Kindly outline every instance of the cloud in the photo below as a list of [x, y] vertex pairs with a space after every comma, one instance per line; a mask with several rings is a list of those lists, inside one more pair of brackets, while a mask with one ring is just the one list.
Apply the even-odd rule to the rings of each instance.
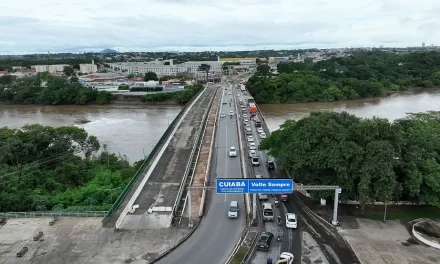
[[183, 51], [216, 50], [288, 48], [368, 46], [390, 45], [401, 46], [419, 45], [423, 42], [440, 46], [439, 16], [440, 2], [429, 0], [280, 0], [226, 0], [209, 2], [198, 0], [128, 0], [124, 1], [100, 0], [72, 0], [68, 1], [42, 0], [37, 1], [24, 0], [20, 1], [3, 1], [0, 13], [0, 53], [87, 51], [93, 51], [108, 48], [118, 48], [122, 51], [151, 51], [178, 50]]

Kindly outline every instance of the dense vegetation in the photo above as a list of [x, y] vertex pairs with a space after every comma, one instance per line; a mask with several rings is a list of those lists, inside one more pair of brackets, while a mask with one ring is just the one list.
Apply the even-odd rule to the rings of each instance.
[[5, 212], [9, 211], [60, 210], [80, 211], [89, 210], [108, 210], [133, 175], [140, 163], [140, 161], [131, 167], [126, 158], [110, 153], [104, 147], [104, 151], [97, 155], [100, 145], [96, 137], [88, 135], [83, 129], [75, 127], [61, 127], [55, 128], [38, 125], [28, 125], [20, 129], [0, 128], [0, 211]]
[[146, 102], [157, 102], [176, 101], [180, 103], [184, 103], [188, 102], [191, 98], [195, 96], [199, 91], [203, 89], [203, 84], [199, 83], [194, 85], [185, 87], [186, 88], [181, 91], [173, 92], [167, 92], [151, 94], [148, 94], [141, 97], [141, 101]]
[[400, 54], [378, 52], [356, 52], [351, 56], [321, 61], [314, 63], [309, 59], [302, 63], [280, 63], [277, 67], [279, 75], [273, 78], [269, 66], [263, 64], [258, 66], [257, 71], [248, 81], [246, 85], [248, 90], [258, 103], [288, 103], [342, 100], [381, 96], [390, 91], [405, 90], [409, 88], [420, 87], [427, 88], [440, 86], [440, 52]]
[[53, 105], [66, 104], [82, 104], [93, 103], [104, 104], [109, 103], [112, 99], [112, 94], [105, 91], [97, 91], [96, 89], [83, 87], [78, 81], [77, 76], [67, 77], [62, 77], [52, 76], [46, 72], [44, 73], [40, 73], [34, 76], [17, 79], [10, 75], [5, 75], [0, 78], [0, 101], [16, 103], [37, 104], [49, 104]]
[[[357, 200], [364, 206], [375, 201], [385, 202], [390, 201], [406, 200], [424, 203], [434, 206], [440, 207], [440, 112], [435, 112], [411, 114], [405, 118], [396, 120], [391, 123], [386, 119], [375, 118], [371, 119], [361, 119], [345, 112], [341, 113], [319, 112], [298, 121], [288, 120], [276, 131], [261, 143], [261, 149], [269, 150], [269, 155], [276, 157], [280, 165], [288, 170], [295, 181], [305, 184], [318, 185], [339, 185], [343, 190], [341, 195], [344, 200]], [[332, 192], [322, 192], [314, 197], [332, 197]]]

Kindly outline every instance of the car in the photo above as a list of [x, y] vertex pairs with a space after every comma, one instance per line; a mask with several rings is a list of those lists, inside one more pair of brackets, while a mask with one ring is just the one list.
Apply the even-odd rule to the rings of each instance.
[[264, 133], [264, 132], [262, 128], [257, 128], [257, 132], [260, 133]]
[[288, 195], [286, 194], [281, 194], [280, 196], [280, 200], [284, 202], [288, 201]]
[[293, 213], [287, 213], [285, 214], [286, 222], [286, 227], [289, 228], [297, 228], [297, 219], [295, 214]]
[[249, 158], [251, 158], [257, 156], [256, 150], [251, 150], [253, 149], [249, 150]]
[[231, 157], [235, 157], [237, 156], [237, 152], [235, 146], [231, 146], [229, 152], [229, 156]]
[[248, 142], [254, 142], [254, 140], [253, 136], [248, 136], [247, 138]]
[[270, 248], [270, 246], [274, 237], [273, 233], [269, 232], [262, 232], [258, 240], [257, 245], [256, 243], [257, 250], [264, 250], [268, 251]]
[[268, 170], [274, 170], [275, 169], [275, 165], [274, 161], [267, 161], [266, 164]]
[[255, 178], [258, 179], [262, 179], [264, 177], [261, 175], [255, 175]]
[[229, 115], [231, 116], [235, 114], [234, 113], [233, 111], [229, 111]]
[[225, 113], [221, 113], [220, 117], [224, 118], [226, 116]]
[[259, 158], [257, 157], [252, 157], [251, 160], [252, 166], [259, 166]]
[[293, 264], [294, 258], [293, 254], [292, 254], [288, 252], [282, 252], [280, 255], [279, 260], [275, 263], [280, 264]]
[[233, 93], [229, 92], [228, 95], [231, 95]]
[[227, 102], [225, 101], [223, 101], [222, 104], [227, 104]]
[[243, 114], [243, 118], [247, 118], [249, 116], [247, 114]]
[[258, 194], [258, 199], [262, 201], [267, 201], [269, 198], [267, 194]]
[[264, 133], [261, 133], [259, 134], [261, 139], [263, 139], [267, 138], [266, 133], [262, 132]]
[[246, 124], [248, 121], [249, 120], [245, 119], [242, 121]]
[[252, 150], [256, 150], [256, 144], [254, 143], [250, 143], [249, 145], [249, 149]]

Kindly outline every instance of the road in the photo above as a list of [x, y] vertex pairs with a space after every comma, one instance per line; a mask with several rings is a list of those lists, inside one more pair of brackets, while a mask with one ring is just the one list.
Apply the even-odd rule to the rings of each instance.
[[[284, 215], [287, 211], [298, 214], [299, 212], [293, 209], [289, 210], [286, 209], [286, 204], [280, 202], [279, 208], [274, 207], [274, 217], [281, 216], [282, 218], [282, 224], [278, 226], [277, 221], [271, 222], [262, 222], [261, 217], [262, 211], [257, 209], [257, 216], [260, 223], [260, 227], [261, 231], [266, 231], [271, 232], [276, 236], [278, 230], [282, 233], [282, 242], [275, 241], [272, 243], [270, 251], [254, 251], [250, 263], [256, 263], [254, 264], [265, 263], [268, 257], [277, 260], [281, 252], [290, 252], [297, 256], [294, 263], [301, 263], [301, 239], [302, 237], [301, 228], [294, 230], [286, 228], [284, 219], [285, 219]], [[247, 162], [251, 172], [251, 177], [255, 177], [255, 175], [262, 175], [263, 178], [280, 178], [280, 172], [277, 167], [275, 171], [269, 172], [266, 167], [267, 155], [266, 151], [261, 151], [257, 150], [257, 154], [259, 158], [260, 164], [259, 166], [252, 166], [250, 163], [250, 158]], [[247, 136], [244, 132], [244, 119], [243, 114], [247, 114], [248, 123], [251, 125], [252, 135], [257, 146], [260, 144], [261, 140], [253, 121], [249, 121], [249, 117], [250, 113], [247, 111], [240, 114], [240, 118], [239, 122], [243, 139], [243, 143], [247, 153], [249, 150]], [[238, 91], [237, 102], [244, 101], [244, 97], [242, 93]], [[268, 201], [274, 203], [274, 197], [270, 197]], [[260, 210], [262, 202], [257, 202]], [[264, 132], [268, 135], [268, 130]], [[261, 117], [258, 118], [262, 121]], [[246, 101], [245, 104], [247, 108]]]
[[[220, 264], [225, 262], [233, 250], [241, 235], [245, 227], [246, 223], [244, 195], [240, 194], [217, 195], [214, 191], [208, 192], [205, 210], [205, 216], [197, 229], [189, 239], [165, 257], [155, 263], [166, 264], [178, 263], [183, 264], [206, 263]], [[221, 105], [219, 112], [225, 113], [226, 117], [218, 118], [217, 128], [215, 138], [215, 149], [212, 157], [213, 159], [210, 177], [210, 182], [214, 182], [216, 178], [241, 178], [240, 155], [238, 146], [237, 119], [235, 113], [235, 107], [233, 103], [229, 104], [233, 99], [234, 94], [229, 94], [231, 90], [230, 85], [222, 85], [222, 87], [228, 87], [227, 92], [223, 91], [222, 102], [228, 102]], [[240, 209], [239, 219], [228, 219], [227, 214], [229, 203], [234, 200], [238, 201]], [[237, 149], [237, 157], [229, 157], [229, 147], [234, 145]], [[234, 111], [233, 117], [229, 118], [229, 111]]]

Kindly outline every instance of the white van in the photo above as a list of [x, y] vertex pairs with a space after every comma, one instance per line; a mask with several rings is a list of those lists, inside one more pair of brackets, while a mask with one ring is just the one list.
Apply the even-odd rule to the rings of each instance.
[[264, 203], [263, 204], [263, 221], [274, 221], [274, 214], [273, 210], [272, 203], [268, 202]]
[[238, 218], [238, 213], [239, 209], [238, 206], [238, 202], [236, 201], [231, 201], [229, 206], [228, 213], [228, 218]]

